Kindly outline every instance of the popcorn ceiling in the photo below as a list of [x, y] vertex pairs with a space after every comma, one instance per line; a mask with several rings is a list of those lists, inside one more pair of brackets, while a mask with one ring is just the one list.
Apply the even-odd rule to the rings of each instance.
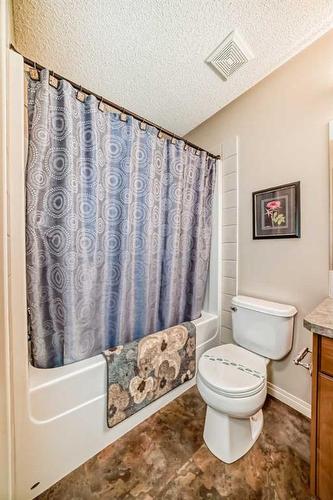
[[[170, 0], [163, 2], [152, 0], [127, 0], [123, 2], [116, 0], [59, 0], [55, 1], [37, 0], [13, 0], [15, 32], [15, 45], [20, 52], [47, 67], [178, 134], [185, 134], [237, 97], [330, 28], [333, 20], [333, 4], [331, 0], [303, 0], [299, 3], [292, 0], [254, 0], [246, 2], [242, 0], [225, 1], [215, 0]], [[256, 57], [224, 83], [211, 69], [205, 61], [215, 47], [234, 29], [239, 30], [252, 48]]]

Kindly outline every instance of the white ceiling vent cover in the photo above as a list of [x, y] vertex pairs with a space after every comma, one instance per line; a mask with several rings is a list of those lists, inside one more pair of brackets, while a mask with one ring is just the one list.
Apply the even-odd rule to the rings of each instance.
[[238, 69], [254, 57], [253, 53], [238, 32], [232, 31], [208, 58], [207, 62], [211, 64], [225, 80], [226, 80]]

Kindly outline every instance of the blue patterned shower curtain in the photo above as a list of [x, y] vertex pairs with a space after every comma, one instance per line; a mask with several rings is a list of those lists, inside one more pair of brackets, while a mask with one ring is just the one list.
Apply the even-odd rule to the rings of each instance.
[[42, 70], [39, 81], [30, 80], [28, 89], [29, 141], [26, 187], [27, 218], [26, 223], [27, 285], [33, 365], [40, 368], [50, 368], [74, 362], [100, 353], [107, 348], [132, 341], [145, 335], [199, 317], [203, 303], [210, 253], [212, 198], [215, 176], [215, 160], [190, 148], [184, 151], [184, 142], [158, 137], [158, 131], [152, 127], [142, 130], [138, 121], [129, 116], [124, 123], [117, 113], [99, 111], [96, 97], [89, 95], [83, 103], [77, 99], [75, 89], [66, 81], [60, 81], [57, 89], [48, 84], [48, 70]]

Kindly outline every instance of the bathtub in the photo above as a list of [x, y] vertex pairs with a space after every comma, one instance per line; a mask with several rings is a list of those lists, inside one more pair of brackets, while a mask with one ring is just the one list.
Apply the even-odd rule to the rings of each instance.
[[[176, 388], [111, 429], [106, 426], [106, 363], [102, 354], [92, 358], [62, 367], [50, 369], [39, 369], [29, 365], [27, 373], [28, 377], [28, 397], [21, 401], [19, 430], [16, 434], [16, 452], [15, 497], [20, 500], [33, 498], [144, 420], [194, 385], [195, 378]], [[203, 352], [219, 342], [217, 315], [203, 312], [200, 318], [194, 321], [197, 328], [197, 343], [196, 354], [197, 360]]]

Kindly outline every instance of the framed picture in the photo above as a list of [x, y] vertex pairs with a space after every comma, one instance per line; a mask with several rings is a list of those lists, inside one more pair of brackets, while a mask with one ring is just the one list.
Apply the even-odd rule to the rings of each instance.
[[252, 193], [253, 209], [253, 239], [288, 238], [300, 238], [300, 181], [288, 184], [282, 185], [262, 190]]

